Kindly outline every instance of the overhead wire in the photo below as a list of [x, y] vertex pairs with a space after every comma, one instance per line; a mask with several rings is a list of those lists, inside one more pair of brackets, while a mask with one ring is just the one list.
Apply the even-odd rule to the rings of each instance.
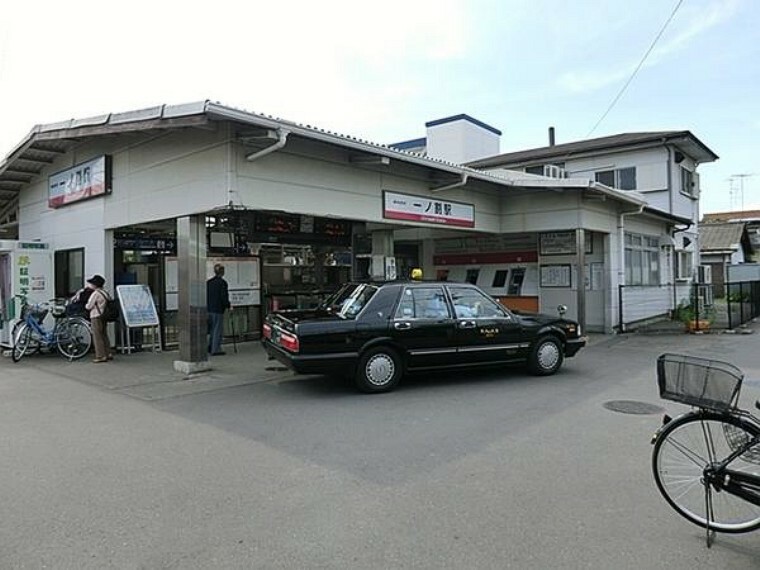
[[684, 0], [678, 0], [676, 5], [647, 50], [634, 70], [631, 75], [625, 83], [594, 126], [584, 138], [588, 138], [598, 127], [618, 102], [641, 68], [681, 6]]

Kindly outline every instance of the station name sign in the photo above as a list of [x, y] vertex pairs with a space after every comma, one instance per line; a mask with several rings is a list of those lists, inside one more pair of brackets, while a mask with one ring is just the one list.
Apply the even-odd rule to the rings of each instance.
[[49, 176], [48, 193], [48, 207], [57, 208], [76, 202], [104, 195], [110, 194], [112, 189], [111, 162], [111, 156], [103, 155]]
[[474, 227], [474, 206], [470, 204], [442, 200], [434, 198], [384, 191], [383, 196], [383, 218], [390, 219], [413, 221], [461, 227]]

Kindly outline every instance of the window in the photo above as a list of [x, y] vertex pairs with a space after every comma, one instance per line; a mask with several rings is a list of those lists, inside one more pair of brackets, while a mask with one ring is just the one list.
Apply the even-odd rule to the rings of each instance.
[[687, 280], [692, 277], [693, 263], [693, 253], [688, 251], [677, 251], [677, 273], [676, 278], [680, 280]]
[[655, 237], [636, 234], [625, 233], [625, 285], [660, 285], [660, 263], [659, 240]]
[[508, 270], [497, 270], [495, 273], [494, 278], [492, 283], [492, 287], [496, 288], [500, 288], [505, 286], [506, 281], [508, 272]]
[[70, 298], [80, 289], [84, 286], [84, 249], [63, 250], [55, 252], [55, 296], [58, 298]]
[[463, 287], [450, 287], [449, 289], [455, 310], [456, 318], [487, 318], [502, 317], [506, 316], [506, 311], [495, 301], [491, 298], [474, 289]]
[[[567, 176], [564, 174], [565, 162], [556, 162], [558, 163], [553, 163], [528, 166], [524, 168], [525, 173], [544, 176], [563, 177]], [[561, 174], [561, 176], [554, 174], [553, 176], [552, 172]]]
[[450, 318], [450, 313], [442, 287], [418, 288], [408, 288], [404, 291], [395, 316], [396, 319], [443, 319]]
[[537, 165], [533, 166], [530, 166], [525, 168], [525, 172], [530, 174], [539, 175], [543, 175], [544, 171], [544, 166], [542, 165]]
[[636, 167], [628, 167], [620, 169], [601, 171], [595, 173], [595, 181], [610, 187], [625, 190], [636, 190]]
[[512, 276], [510, 281], [509, 288], [507, 294], [510, 295], [521, 295], [521, 290], [525, 275], [525, 268], [516, 268], [512, 270]]
[[378, 287], [367, 284], [359, 284], [354, 283], [346, 285], [336, 292], [325, 301], [323, 305], [324, 308], [343, 318], [352, 319], [358, 315], [377, 291]]
[[695, 190], [694, 177], [694, 173], [691, 171], [683, 167], [680, 168], [681, 176], [681, 192], [687, 195], [692, 196], [696, 194]]
[[466, 274], [465, 281], [468, 283], [472, 284], [476, 284], [479, 274], [480, 269], [467, 269]]

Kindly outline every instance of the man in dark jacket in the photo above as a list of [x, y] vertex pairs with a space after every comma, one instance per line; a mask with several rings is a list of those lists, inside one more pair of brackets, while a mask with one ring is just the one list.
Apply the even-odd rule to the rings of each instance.
[[223, 331], [223, 319], [225, 310], [231, 307], [229, 299], [228, 289], [228, 285], [223, 277], [225, 272], [223, 264], [214, 264], [214, 276], [207, 281], [207, 308], [209, 323], [209, 352], [213, 355], [222, 355], [226, 354], [221, 350]]

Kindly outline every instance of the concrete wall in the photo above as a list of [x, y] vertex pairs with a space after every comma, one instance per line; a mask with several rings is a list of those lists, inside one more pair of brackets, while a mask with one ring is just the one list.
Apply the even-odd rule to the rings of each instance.
[[427, 127], [426, 142], [427, 156], [459, 164], [499, 154], [499, 135], [464, 119], [454, 121]]

